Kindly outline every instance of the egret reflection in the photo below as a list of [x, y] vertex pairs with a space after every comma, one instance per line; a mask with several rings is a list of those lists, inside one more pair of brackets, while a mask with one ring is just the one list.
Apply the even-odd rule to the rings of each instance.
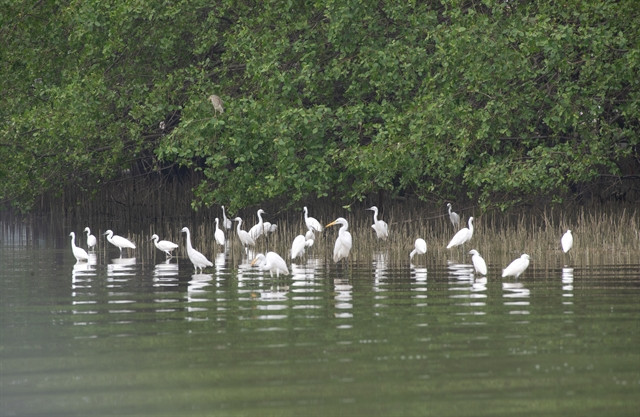
[[514, 307], [514, 309], [510, 311], [510, 314], [531, 314], [525, 307], [530, 306], [530, 290], [524, 286], [523, 282], [502, 282], [503, 296], [505, 298], [504, 305]]

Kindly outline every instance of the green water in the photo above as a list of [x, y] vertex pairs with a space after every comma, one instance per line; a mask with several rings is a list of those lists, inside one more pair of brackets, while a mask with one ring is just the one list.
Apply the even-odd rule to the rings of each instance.
[[499, 278], [500, 265], [489, 264], [489, 278], [473, 277], [470, 265], [422, 256], [413, 261], [388, 263], [384, 251], [372, 255], [370, 262], [340, 268], [312, 256], [290, 266], [291, 276], [274, 281], [242, 259], [221, 253], [205, 274], [195, 276], [188, 260], [176, 257], [168, 263], [117, 259], [117, 250], [98, 254], [93, 264], [76, 265], [66, 241], [64, 245], [22, 244], [4, 240], [0, 249], [1, 318], [0, 353], [0, 416], [79, 415], [186, 415], [277, 416], [322, 415], [405, 416], [622, 415], [637, 416], [640, 409], [640, 265], [596, 265], [537, 267], [535, 262], [519, 280]]

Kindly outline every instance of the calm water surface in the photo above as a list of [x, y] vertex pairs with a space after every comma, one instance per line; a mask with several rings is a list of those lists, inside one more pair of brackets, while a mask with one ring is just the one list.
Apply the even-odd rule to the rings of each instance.
[[489, 278], [473, 277], [471, 265], [417, 255], [415, 263], [388, 263], [384, 251], [373, 254], [370, 263], [341, 268], [312, 256], [291, 265], [292, 275], [274, 280], [249, 265], [250, 259], [219, 253], [207, 274], [194, 275], [188, 259], [150, 260], [119, 258], [117, 249], [99, 253], [89, 264], [76, 264], [68, 245], [24, 244], [5, 238], [0, 249], [1, 318], [0, 353], [0, 415], [172, 415], [419, 415], [450, 416], [471, 415], [640, 415], [640, 265], [599, 265], [535, 268], [536, 260], [520, 280], [499, 278], [499, 265], [490, 264]]

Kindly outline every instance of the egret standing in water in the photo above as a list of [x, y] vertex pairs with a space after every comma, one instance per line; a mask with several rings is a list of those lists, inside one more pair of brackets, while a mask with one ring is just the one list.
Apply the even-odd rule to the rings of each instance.
[[231, 219], [227, 218], [225, 211], [225, 207], [223, 206], [221, 206], [222, 210], [222, 214], [223, 214], [222, 218], [222, 222], [223, 228], [229, 230], [233, 228]]
[[96, 246], [97, 242], [97, 241], [96, 237], [92, 234], [91, 235], [90, 229], [89, 227], [85, 227], [84, 231], [87, 235], [87, 244], [89, 251], [93, 251], [91, 250]]
[[195, 272], [198, 273], [198, 269], [202, 274], [202, 270], [206, 267], [213, 266], [213, 263], [207, 259], [204, 255], [192, 247], [189, 228], [183, 227], [181, 230], [182, 233], [186, 233], [187, 251], [188, 256], [190, 260], [194, 266]]
[[427, 245], [425, 240], [421, 238], [419, 238], [415, 240], [414, 245], [414, 249], [410, 254], [410, 260], [412, 260], [415, 255], [418, 254], [425, 254], [427, 250]]
[[155, 247], [160, 250], [164, 252], [165, 252], [166, 258], [168, 259], [172, 257], [172, 253], [171, 252], [177, 248], [178, 248], [178, 245], [170, 241], [164, 240], [160, 240], [159, 242], [159, 238], [157, 234], [153, 234], [151, 238], [154, 242]]
[[252, 239], [255, 241], [265, 232], [264, 229], [264, 223], [262, 218], [262, 214], [265, 214], [265, 211], [261, 209], [260, 208], [257, 212], [258, 219], [259, 219], [258, 223], [249, 229], [249, 233]]
[[243, 245], [246, 253], [248, 252], [248, 246], [255, 246], [255, 241], [247, 231], [241, 229], [242, 219], [239, 217], [235, 217], [234, 221], [238, 222], [237, 227], [237, 234], [239, 239]]
[[216, 226], [214, 234], [214, 237], [218, 245], [223, 246], [224, 248], [225, 242], [225, 236], [223, 230], [219, 228], [219, 220], [216, 216], [215, 220]]
[[71, 239], [72, 252], [78, 263], [79, 262], [84, 261], [88, 261], [89, 257], [88, 253], [82, 248], [81, 247], [77, 247], [75, 243], [75, 234], [74, 232], [70, 232], [69, 237], [70, 235]]
[[[291, 254], [291, 258], [292, 260], [298, 257], [304, 255], [305, 249], [312, 246], [314, 242], [314, 238], [307, 239], [305, 235], [300, 234], [296, 237], [292, 243]], [[308, 234], [310, 231], [313, 237], [313, 233], [310, 228]]]
[[388, 226], [386, 222], [382, 220], [378, 220], [378, 209], [375, 205], [371, 207], [366, 209], [373, 211], [373, 216], [374, 222], [371, 227], [375, 230], [378, 239], [386, 240], [388, 237]]
[[563, 252], [566, 253], [572, 248], [573, 242], [573, 238], [571, 230], [567, 230], [565, 234], [562, 236], [561, 240], [561, 244]]
[[526, 270], [530, 262], [530, 258], [528, 254], [522, 254], [521, 257], [513, 261], [503, 270], [502, 277], [513, 276], [517, 278]]
[[122, 256], [122, 248], [136, 249], [135, 244], [129, 240], [121, 236], [113, 234], [112, 230], [108, 230], [103, 234], [107, 236], [106, 237], [108, 242], [115, 246], [119, 248], [120, 252], [120, 256]]
[[267, 252], [266, 256], [261, 253], [260, 252], [251, 263], [253, 267], [257, 262], [259, 267], [263, 270], [268, 270], [272, 279], [273, 273], [275, 273], [278, 279], [281, 272], [285, 275], [289, 275], [289, 271], [286, 263], [282, 257], [274, 252]]
[[306, 206], [303, 207], [304, 214], [304, 218], [306, 226], [309, 230], [320, 232], [322, 232], [323, 227], [322, 226], [318, 220], [313, 217], [308, 216], [308, 210]]
[[474, 268], [475, 272], [486, 276], [487, 274], [487, 266], [485, 261], [480, 255], [478, 251], [474, 249], [473, 249], [468, 253], [472, 255], [472, 261]]
[[456, 246], [462, 245], [468, 241], [472, 238], [474, 229], [473, 222], [474, 218], [470, 217], [468, 221], [468, 228], [464, 228], [458, 231], [454, 236], [449, 243], [446, 248], [449, 249]]
[[447, 203], [449, 217], [451, 222], [455, 229], [459, 228], [460, 224], [460, 217], [457, 213], [452, 211], [452, 207], [451, 203]]
[[352, 237], [348, 229], [348, 223], [346, 219], [339, 217], [334, 221], [330, 223], [325, 226], [326, 227], [332, 226], [337, 224], [341, 224], [339, 231], [338, 236], [335, 242], [333, 254], [333, 259], [335, 263], [347, 258], [349, 254], [352, 247]]

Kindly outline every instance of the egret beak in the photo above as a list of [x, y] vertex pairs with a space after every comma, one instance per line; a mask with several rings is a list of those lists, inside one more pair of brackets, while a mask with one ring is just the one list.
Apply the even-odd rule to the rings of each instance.
[[334, 221], [330, 223], [325, 226], [326, 227], [332, 226], [338, 223], [335, 222], [337, 221]]
[[259, 258], [255, 258], [251, 263], [252, 268], [253, 267], [257, 261], [258, 259]]

